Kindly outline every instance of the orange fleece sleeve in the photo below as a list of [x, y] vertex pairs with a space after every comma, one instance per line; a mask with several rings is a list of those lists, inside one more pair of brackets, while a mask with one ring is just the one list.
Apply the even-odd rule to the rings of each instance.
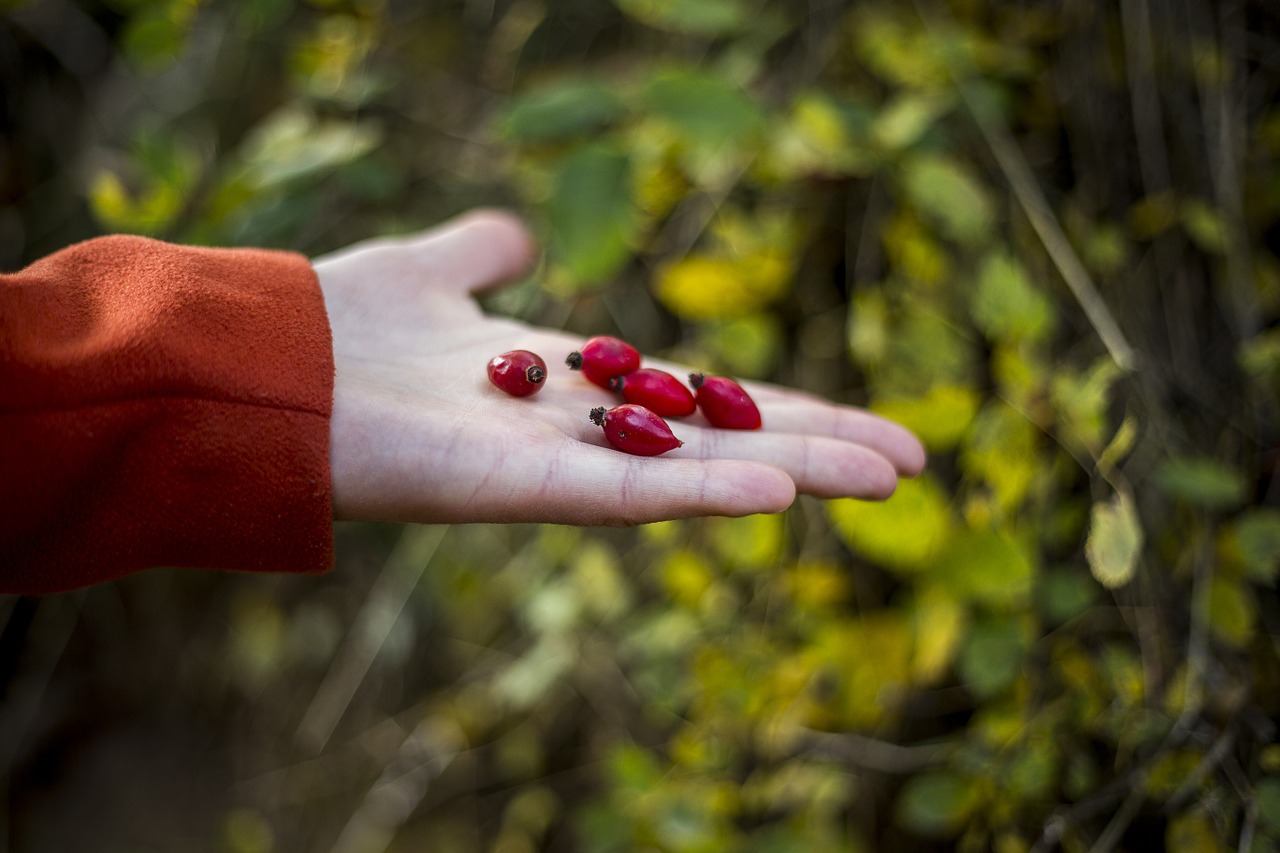
[[333, 537], [329, 450], [334, 368], [330, 329], [316, 275], [305, 257], [279, 251], [182, 247], [139, 237], [113, 235], [77, 244], [0, 279], [0, 592], [43, 593], [90, 585], [154, 566], [321, 573], [332, 565]]

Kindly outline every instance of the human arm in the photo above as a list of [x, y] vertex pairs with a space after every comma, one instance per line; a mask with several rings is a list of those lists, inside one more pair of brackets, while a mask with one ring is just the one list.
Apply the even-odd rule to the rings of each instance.
[[332, 565], [332, 522], [328, 459], [333, 368], [329, 328], [313, 270], [304, 256], [279, 252], [184, 247], [133, 236], [111, 236], [76, 244], [0, 279], [0, 592], [47, 592], [94, 584], [151, 566], [184, 566], [268, 571], [319, 572]]
[[[904, 428], [854, 407], [839, 406], [797, 391], [760, 384], [746, 385], [761, 407], [765, 428], [749, 432], [711, 429], [697, 416], [670, 422], [684, 446], [660, 457], [636, 457], [611, 449], [586, 415], [593, 406], [610, 404], [611, 395], [563, 367], [562, 360], [582, 339], [483, 314], [473, 295], [525, 272], [535, 249], [521, 223], [505, 213], [480, 210], [421, 235], [366, 242], [314, 261], [332, 324], [336, 368], [331, 450], [335, 516], [345, 518], [435, 522], [534, 521], [579, 524], [626, 524], [705, 515], [739, 515], [783, 510], [802, 492], [822, 497], [887, 498], [900, 476], [918, 474], [926, 460], [920, 443]], [[487, 383], [485, 365], [491, 356], [518, 347], [540, 353], [551, 367], [544, 388], [534, 398], [512, 399]], [[683, 368], [646, 359], [646, 363], [679, 372]]]

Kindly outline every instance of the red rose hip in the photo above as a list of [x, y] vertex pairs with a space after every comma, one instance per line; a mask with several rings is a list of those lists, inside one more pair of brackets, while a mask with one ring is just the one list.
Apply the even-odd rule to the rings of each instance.
[[488, 362], [487, 370], [490, 381], [498, 388], [513, 396], [522, 397], [533, 395], [543, 387], [547, 373], [546, 365], [543, 359], [535, 353], [525, 350], [513, 350], [494, 357]]
[[695, 390], [696, 401], [703, 414], [712, 425], [721, 428], [750, 430], [760, 428], [762, 424], [760, 412], [754, 402], [742, 387], [735, 381], [726, 377], [709, 376], [699, 373], [690, 374], [690, 383]]
[[630, 373], [640, 366], [640, 355], [634, 347], [615, 337], [607, 336], [596, 336], [587, 340], [579, 350], [570, 353], [566, 359], [566, 363], [572, 370], [580, 370], [587, 379], [600, 387], [609, 388], [609, 382], [614, 377]]
[[589, 416], [592, 421], [603, 428], [606, 439], [613, 447], [631, 454], [645, 456], [656, 456], [681, 446], [683, 442], [676, 438], [664, 420], [652, 411], [636, 404], [625, 403], [608, 410], [603, 407], [592, 409]]
[[694, 396], [675, 376], [662, 370], [651, 368], [640, 368], [630, 373], [614, 377], [610, 383], [611, 389], [620, 394], [626, 402], [642, 405], [662, 417], [682, 417], [692, 414], [696, 408]]

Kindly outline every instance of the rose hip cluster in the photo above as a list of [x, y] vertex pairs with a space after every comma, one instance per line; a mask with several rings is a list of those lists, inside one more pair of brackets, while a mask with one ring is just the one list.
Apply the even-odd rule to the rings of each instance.
[[[624, 402], [611, 408], [599, 407], [590, 410], [589, 419], [603, 428], [606, 439], [613, 447], [636, 455], [655, 456], [683, 445], [664, 419], [689, 416], [700, 409], [707, 421], [715, 427], [752, 430], [761, 427], [760, 411], [745, 390], [730, 378], [694, 373], [688, 376], [692, 391], [671, 374], [658, 369], [641, 367], [638, 350], [616, 337], [595, 336], [567, 356], [566, 364], [591, 382], [619, 395]], [[516, 350], [494, 357], [487, 367], [492, 384], [514, 396], [529, 396], [541, 389], [547, 374], [546, 364], [539, 356], [526, 350]]]

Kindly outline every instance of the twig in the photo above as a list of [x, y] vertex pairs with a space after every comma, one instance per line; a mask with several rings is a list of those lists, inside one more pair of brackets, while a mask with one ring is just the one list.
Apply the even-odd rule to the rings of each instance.
[[1132, 822], [1143, 802], [1145, 795], [1142, 785], [1135, 785], [1103, 832], [1089, 849], [1089, 853], [1109, 853], [1120, 840], [1125, 831]]
[[1100, 814], [1110, 807], [1125, 791], [1133, 791], [1139, 789], [1142, 775], [1140, 770], [1133, 770], [1121, 777], [1114, 779], [1089, 799], [1081, 801], [1068, 808], [1060, 808], [1046, 820], [1041, 836], [1031, 848], [1030, 853], [1046, 853], [1058, 844], [1072, 826], [1082, 821]]
[[344, 826], [331, 849], [337, 853], [387, 849], [397, 833], [425, 797], [431, 784], [464, 748], [465, 743], [456, 726], [439, 718], [428, 716], [419, 723], [403, 742], [395, 758], [388, 764]]
[[835, 733], [803, 728], [800, 744], [801, 751], [811, 754], [818, 754], [841, 759], [860, 768], [895, 774], [908, 774], [944, 764], [951, 747], [949, 743], [923, 744], [905, 746], [850, 732]]
[[424, 527], [406, 527], [355, 619], [299, 725], [296, 735], [297, 742], [313, 755], [323, 750], [399, 617], [407, 600], [418, 583], [447, 531], [447, 526]]
[[[966, 79], [944, 48], [938, 51], [963, 101], [1011, 188], [1018, 202], [1074, 297], [1115, 363], [1126, 372], [1137, 369], [1136, 355], [1093, 283], [1089, 274], [1065, 235], [1023, 155], [1004, 128], [996, 124], [977, 102]], [[935, 41], [941, 43], [930, 16], [916, 1], [917, 12]]]
[[1166, 815], [1172, 815], [1185, 804], [1186, 800], [1194, 794], [1196, 788], [1206, 776], [1221, 764], [1235, 742], [1235, 733], [1229, 729], [1222, 733], [1206, 753], [1196, 767], [1182, 782], [1166, 802], [1163, 810]]
[[1125, 67], [1128, 78], [1131, 106], [1139, 156], [1138, 161], [1144, 187], [1149, 196], [1170, 188], [1171, 176], [1163, 135], [1163, 120], [1158, 90], [1152, 80], [1154, 38], [1146, 0], [1123, 0], [1120, 5], [1123, 39], [1126, 56]]
[[1255, 800], [1250, 800], [1245, 807], [1245, 813], [1241, 828], [1237, 850], [1241, 853], [1248, 853], [1254, 849], [1254, 838], [1259, 817], [1259, 811]]

